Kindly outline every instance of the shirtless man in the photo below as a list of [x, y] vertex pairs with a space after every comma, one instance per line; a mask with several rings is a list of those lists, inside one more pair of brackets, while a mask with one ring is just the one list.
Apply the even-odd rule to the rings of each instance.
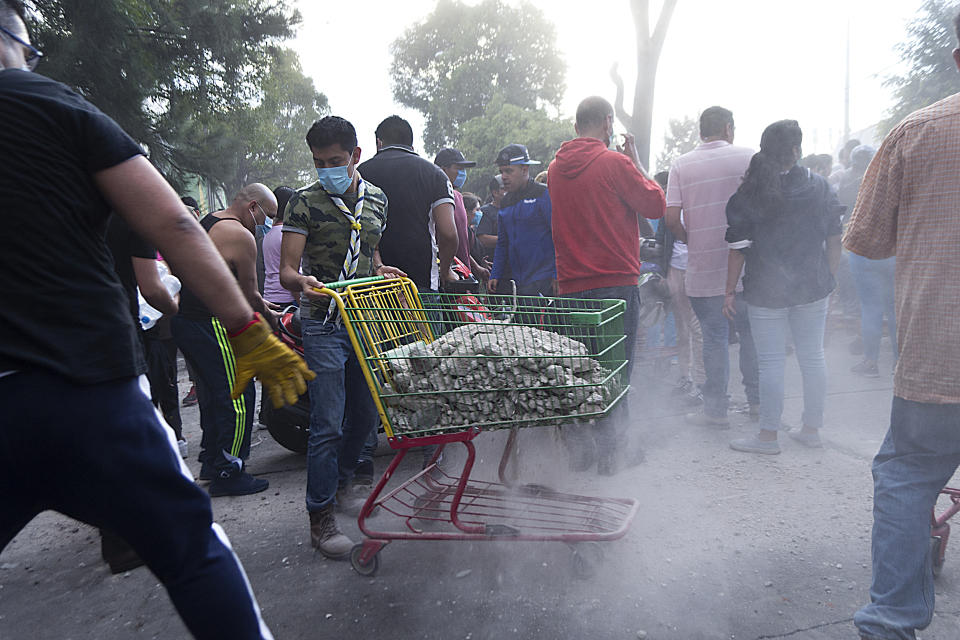
[[[241, 397], [232, 400], [230, 391], [233, 386], [233, 356], [224, 326], [189, 288], [183, 287], [179, 314], [173, 319], [172, 332], [179, 347], [195, 372], [197, 393], [201, 411], [201, 426], [203, 433], [199, 457], [201, 464], [200, 480], [210, 480], [210, 496], [245, 495], [264, 491], [269, 485], [268, 480], [256, 478], [245, 471], [244, 462], [249, 455], [252, 424], [255, 408], [255, 390], [253, 384], [248, 385]], [[241, 188], [226, 210], [211, 213], [201, 219], [200, 223], [236, 278], [245, 297], [252, 307], [268, 318], [272, 317], [271, 310], [259, 293], [256, 270], [257, 251], [254, 233], [257, 226], [277, 214], [277, 200], [264, 184], [254, 183]]]

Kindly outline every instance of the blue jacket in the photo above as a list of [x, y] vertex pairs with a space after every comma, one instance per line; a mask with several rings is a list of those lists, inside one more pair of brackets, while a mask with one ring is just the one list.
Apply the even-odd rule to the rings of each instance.
[[498, 216], [498, 236], [491, 277], [495, 279], [514, 279], [519, 286], [543, 280], [556, 279], [556, 263], [551, 228], [552, 224], [551, 201], [546, 187], [530, 180], [526, 186], [518, 192], [509, 193], [504, 196]]

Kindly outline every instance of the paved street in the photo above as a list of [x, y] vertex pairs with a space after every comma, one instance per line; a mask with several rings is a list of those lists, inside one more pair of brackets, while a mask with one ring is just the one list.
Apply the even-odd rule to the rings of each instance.
[[[452, 639], [561, 638], [681, 640], [854, 639], [853, 612], [868, 599], [872, 483], [868, 465], [887, 428], [892, 386], [889, 361], [882, 359], [880, 379], [862, 379], [847, 372], [857, 359], [847, 353], [847, 337], [835, 336], [828, 349], [829, 390], [824, 450], [808, 450], [784, 436], [781, 456], [757, 456], [730, 451], [727, 441], [754, 429], [741, 418], [725, 433], [684, 424], [682, 408], [669, 407], [668, 380], [655, 380], [648, 364], [638, 366], [631, 414], [647, 448], [648, 462], [610, 478], [570, 473], [554, 429], [530, 429], [521, 434], [521, 480], [585, 495], [636, 497], [642, 509], [625, 539], [604, 545], [606, 556], [591, 579], [572, 577], [570, 548], [558, 543], [394, 542], [381, 552], [382, 567], [375, 578], [360, 577], [344, 562], [325, 560], [311, 550], [303, 499], [305, 458], [284, 451], [264, 430], [256, 431], [250, 469], [272, 483], [263, 495], [214, 499], [216, 513], [245, 565], [269, 625], [278, 638], [437, 638]], [[100, 560], [96, 531], [50, 512], [36, 519], [0, 556], [0, 639], [59, 639], [181, 638], [188, 637], [162, 588], [144, 568], [113, 577]], [[948, 548], [946, 565], [937, 583], [937, 615], [922, 640], [956, 640], [960, 626], [960, 544]], [[477, 476], [493, 480], [504, 433], [480, 435]], [[788, 360], [786, 424], [798, 424], [800, 385], [795, 360]], [[183, 411], [193, 457], [199, 444], [198, 411], [194, 408]], [[730, 392], [743, 398], [735, 372]], [[343, 518], [344, 527], [356, 537], [356, 525]], [[405, 464], [398, 476], [407, 477], [415, 468]], [[447, 457], [449, 464], [461, 459], [457, 451]], [[379, 471], [389, 458], [379, 457]]]

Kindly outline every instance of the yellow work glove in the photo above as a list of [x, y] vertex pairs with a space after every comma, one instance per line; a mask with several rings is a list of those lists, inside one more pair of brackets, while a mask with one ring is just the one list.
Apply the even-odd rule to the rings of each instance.
[[254, 376], [259, 379], [268, 393], [275, 408], [279, 408], [286, 404], [293, 405], [307, 389], [306, 382], [315, 378], [315, 374], [308, 369], [304, 360], [282, 343], [275, 337], [266, 321], [257, 313], [254, 320], [236, 334], [228, 334], [234, 352], [236, 363], [235, 383], [232, 392], [232, 398], [238, 399]]

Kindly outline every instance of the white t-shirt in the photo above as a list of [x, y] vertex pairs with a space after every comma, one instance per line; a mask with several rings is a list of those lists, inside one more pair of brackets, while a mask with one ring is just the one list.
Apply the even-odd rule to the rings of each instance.
[[[688, 247], [685, 243], [675, 239], [673, 246], [670, 267], [686, 271], [688, 263]], [[681, 225], [684, 225], [684, 213], [681, 211], [680, 219]]]
[[686, 244], [676, 240], [673, 245], [672, 258], [671, 257], [670, 267], [686, 271], [688, 263], [688, 249]]

